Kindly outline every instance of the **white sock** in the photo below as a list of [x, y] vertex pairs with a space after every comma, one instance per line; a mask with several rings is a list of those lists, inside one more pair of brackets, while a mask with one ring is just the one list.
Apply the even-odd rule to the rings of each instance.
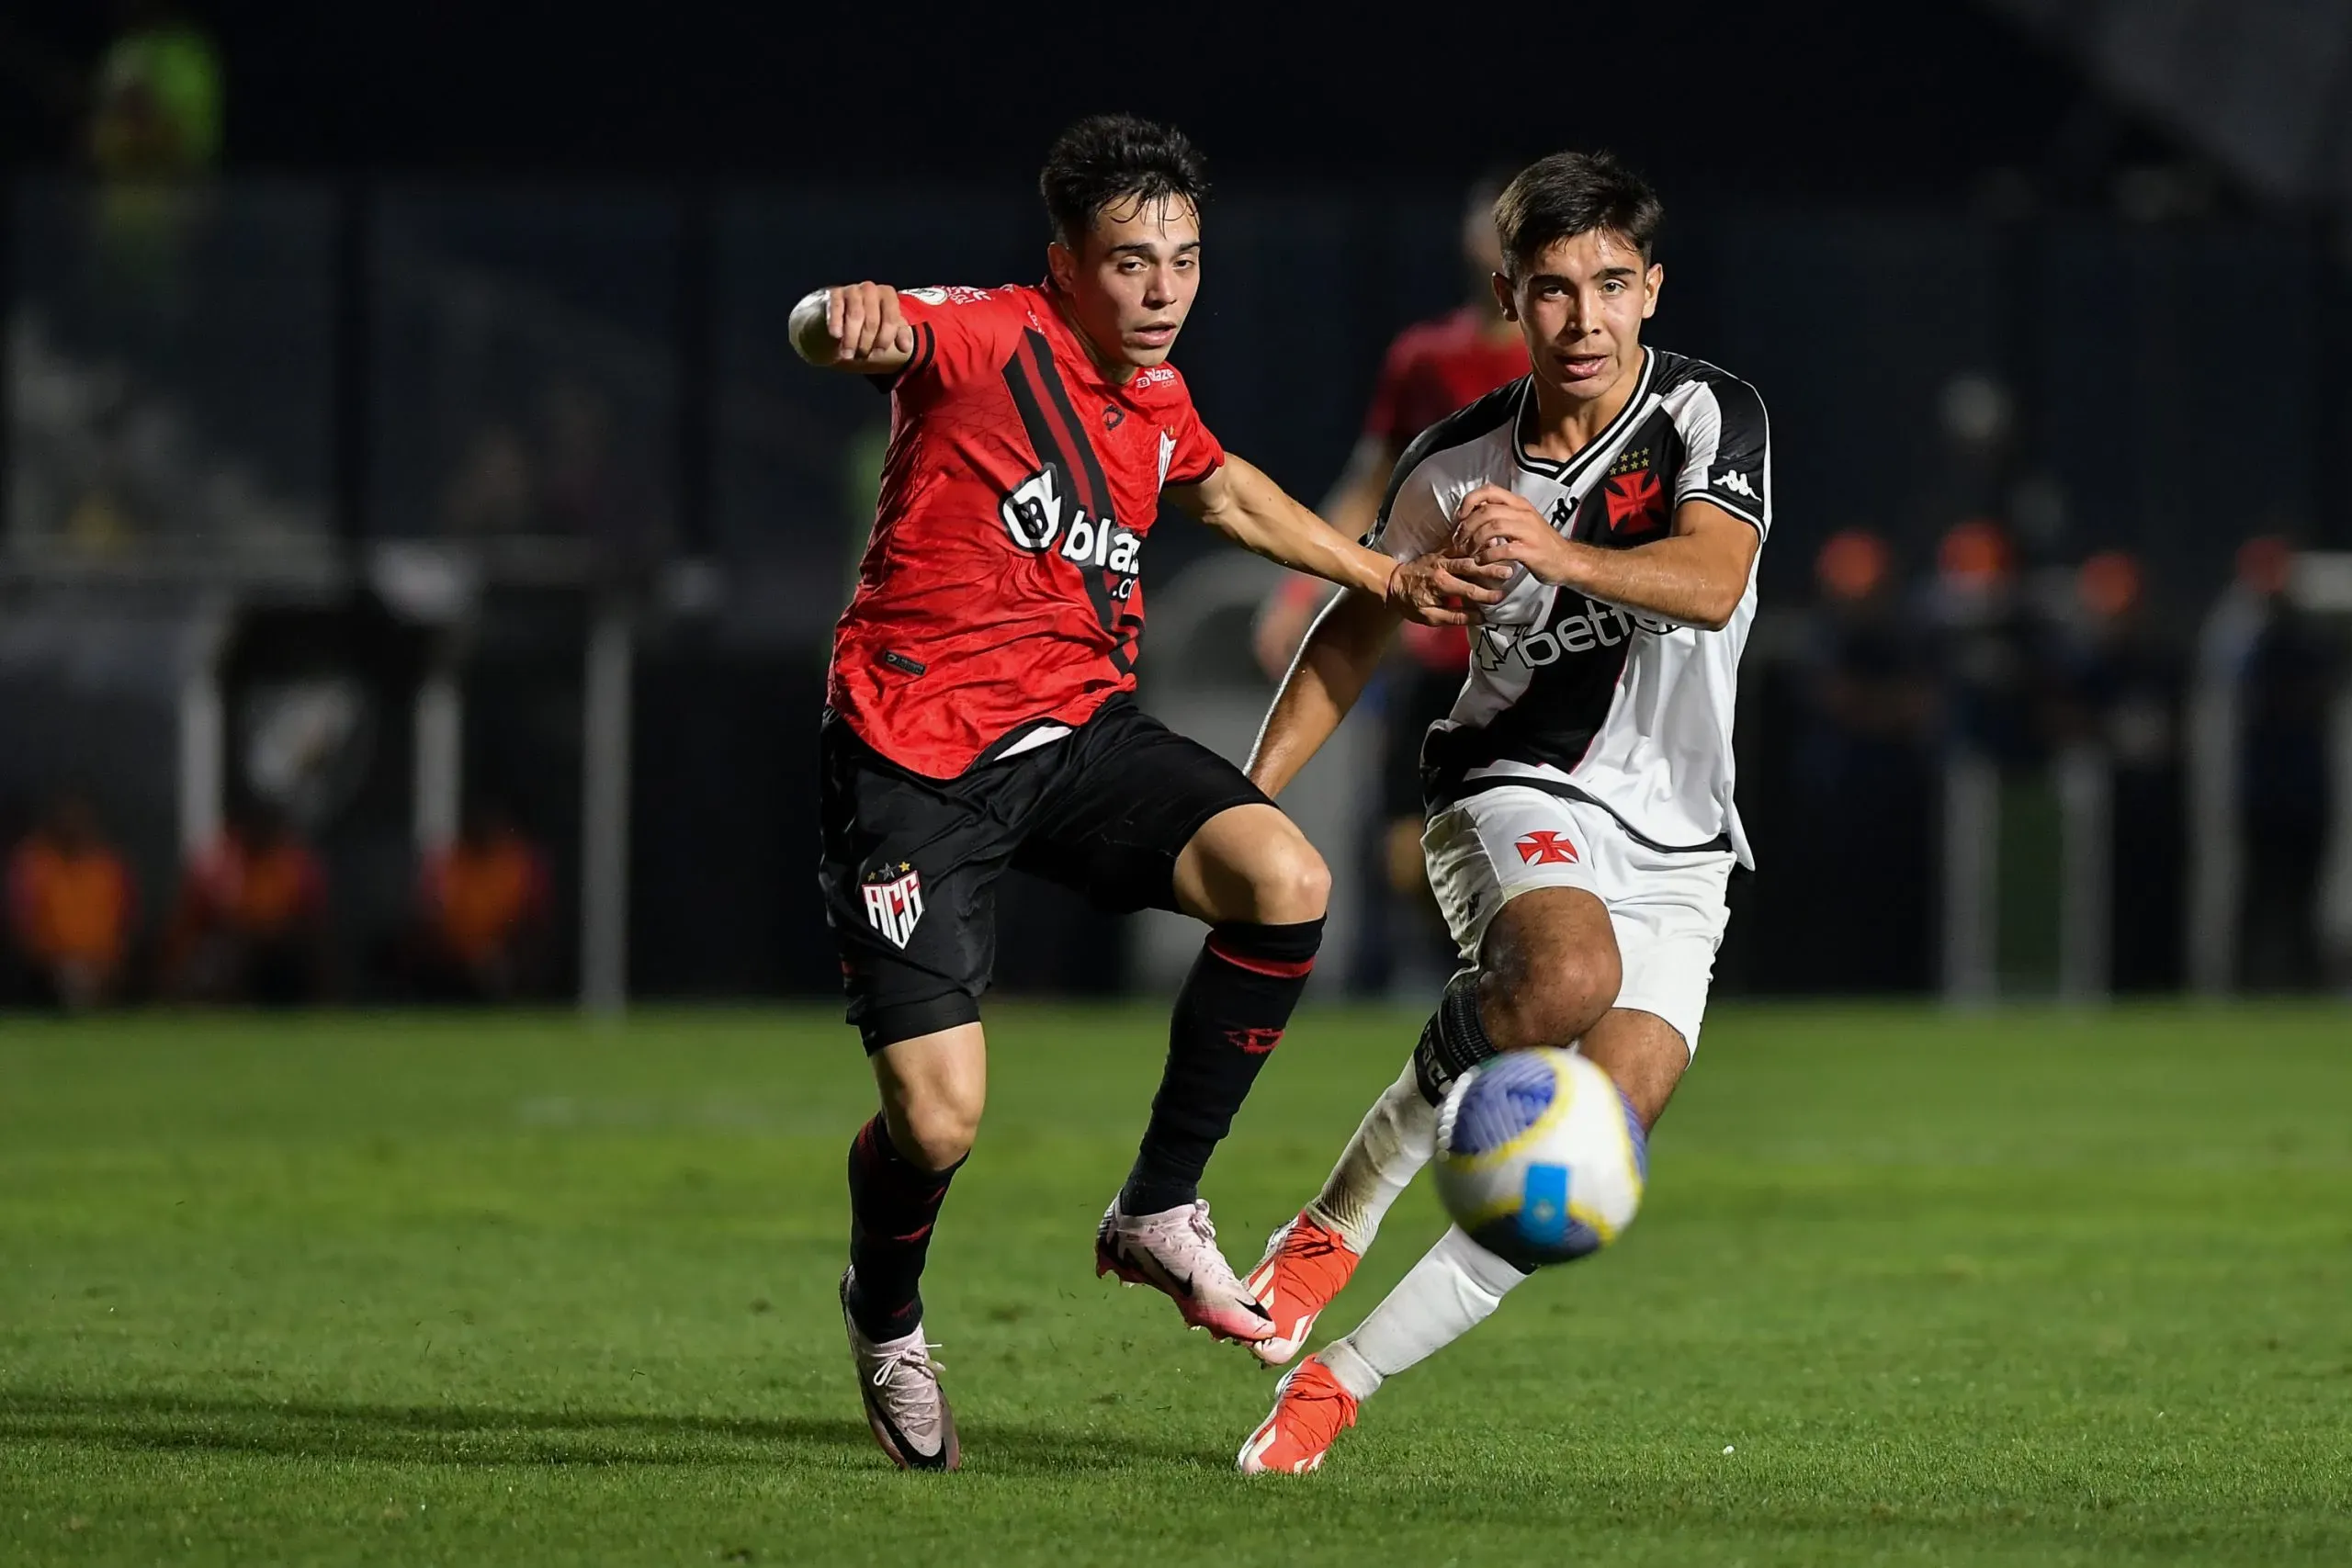
[[1317, 1355], [1344, 1388], [1359, 1399], [1370, 1398], [1385, 1378], [1406, 1370], [1469, 1331], [1497, 1310], [1504, 1295], [1528, 1277], [1515, 1267], [1478, 1245], [1457, 1227], [1451, 1227], [1354, 1331], [1329, 1345]]
[[1434, 1153], [1438, 1111], [1422, 1098], [1409, 1057], [1401, 1076], [1374, 1102], [1319, 1192], [1308, 1206], [1317, 1222], [1333, 1230], [1360, 1256], [1368, 1249], [1388, 1209]]

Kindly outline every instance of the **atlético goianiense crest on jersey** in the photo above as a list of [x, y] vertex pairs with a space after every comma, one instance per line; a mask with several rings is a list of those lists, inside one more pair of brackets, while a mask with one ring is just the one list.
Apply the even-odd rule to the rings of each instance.
[[919, 874], [910, 863], [899, 862], [870, 872], [862, 880], [861, 890], [869, 922], [896, 946], [904, 950], [923, 911]]

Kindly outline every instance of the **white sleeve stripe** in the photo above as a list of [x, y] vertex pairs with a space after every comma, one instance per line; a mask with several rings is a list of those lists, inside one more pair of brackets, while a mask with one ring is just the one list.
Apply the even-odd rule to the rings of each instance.
[[1677, 504], [1690, 501], [1704, 502], [1756, 527], [1760, 535], [1769, 535], [1770, 525], [1764, 517], [1747, 507], [1713, 491], [1698, 490], [1679, 497]]

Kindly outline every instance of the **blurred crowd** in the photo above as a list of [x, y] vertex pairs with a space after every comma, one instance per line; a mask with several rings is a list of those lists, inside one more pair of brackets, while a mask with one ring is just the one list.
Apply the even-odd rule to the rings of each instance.
[[341, 975], [330, 934], [334, 918], [325, 862], [284, 812], [254, 804], [239, 811], [211, 843], [187, 861], [161, 922], [144, 920], [136, 874], [87, 794], [77, 790], [61, 793], [9, 851], [6, 865], [6, 944], [0, 958], [0, 1003], [78, 1010], [138, 1000], [269, 1006], [313, 1006], [339, 999], [356, 983], [372, 993], [426, 1002], [500, 1003], [544, 996], [550, 977], [550, 879], [546, 856], [501, 808], [487, 802], [474, 807], [453, 841], [421, 857], [411, 906], [401, 923], [375, 945], [371, 976]]

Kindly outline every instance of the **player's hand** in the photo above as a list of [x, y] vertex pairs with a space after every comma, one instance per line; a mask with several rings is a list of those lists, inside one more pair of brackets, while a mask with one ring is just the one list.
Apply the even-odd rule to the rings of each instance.
[[1457, 509], [1457, 527], [1453, 547], [1486, 566], [1522, 566], [1540, 581], [1555, 585], [1567, 581], [1575, 550], [1525, 497], [1490, 484], [1471, 491]]
[[1397, 562], [1391, 571], [1385, 596], [1390, 608], [1408, 620], [1430, 626], [1465, 625], [1476, 617], [1477, 607], [1498, 602], [1502, 596], [1501, 584], [1511, 575], [1509, 566], [1486, 566], [1462, 556], [1438, 551]]
[[868, 281], [828, 289], [826, 327], [834, 345], [834, 363], [855, 367], [884, 355], [894, 359], [911, 353], [915, 344], [914, 329], [903, 319], [895, 288]]

